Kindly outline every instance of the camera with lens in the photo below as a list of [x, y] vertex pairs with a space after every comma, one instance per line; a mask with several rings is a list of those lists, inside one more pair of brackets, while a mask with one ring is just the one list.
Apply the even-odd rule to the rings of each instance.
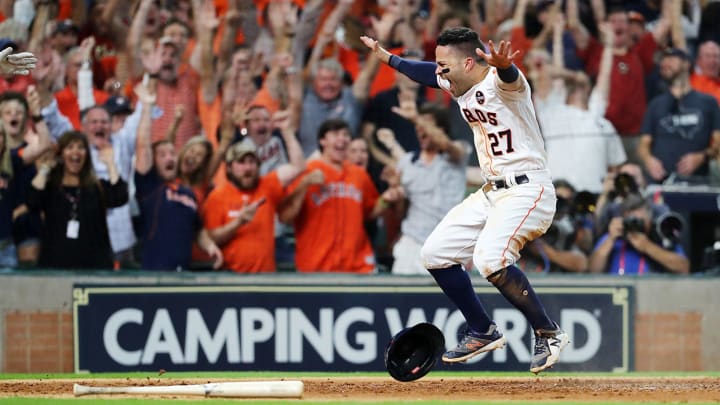
[[576, 234], [576, 227], [573, 212], [573, 206], [571, 201], [561, 197], [557, 197], [555, 218], [544, 235], [543, 240], [548, 244], [553, 246], [557, 249], [566, 250], [572, 245]]
[[645, 233], [645, 223], [643, 219], [638, 217], [631, 216], [623, 218], [623, 234], [626, 235], [631, 232], [640, 232]]
[[666, 212], [658, 217], [654, 222], [654, 232], [659, 240], [660, 243], [664, 248], [669, 249], [679, 242], [681, 238], [683, 229], [685, 228], [685, 221], [680, 215], [674, 212]]
[[625, 173], [620, 173], [615, 176], [614, 181], [614, 187], [613, 191], [616, 196], [626, 197], [631, 194], [635, 194], [639, 192], [639, 186], [632, 175]]

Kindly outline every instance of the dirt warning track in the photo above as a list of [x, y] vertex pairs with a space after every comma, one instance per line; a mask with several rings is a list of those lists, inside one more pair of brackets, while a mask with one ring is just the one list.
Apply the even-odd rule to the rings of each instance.
[[[389, 377], [321, 377], [299, 378], [305, 383], [304, 400], [356, 400], [365, 402], [402, 400], [407, 401], [424, 399], [449, 400], [482, 400], [548, 401], [661, 402], [674, 403], [697, 402], [720, 402], [720, 378], [696, 377], [564, 377], [543, 376], [526, 378], [516, 377], [426, 377], [418, 381], [407, 383], [396, 382]], [[230, 381], [230, 379], [213, 379], [128, 378], [124, 379], [50, 379], [0, 380], [0, 397], [40, 397], [73, 398], [72, 389], [74, 383], [99, 386], [134, 386], [200, 384], [221, 381]], [[152, 396], [156, 398], [177, 398], [177, 396]]]

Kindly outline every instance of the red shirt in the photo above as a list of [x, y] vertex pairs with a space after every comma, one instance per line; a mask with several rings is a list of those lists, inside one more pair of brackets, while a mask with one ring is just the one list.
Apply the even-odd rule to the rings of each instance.
[[18, 92], [25, 95], [28, 87], [35, 84], [34, 79], [29, 75], [11, 75], [9, 76], [0, 77], [0, 93], [7, 91], [13, 91]]
[[[651, 33], [646, 33], [633, 48], [623, 55], [613, 55], [608, 106], [605, 116], [613, 124], [620, 135], [638, 135], [647, 105], [645, 83], [645, 76], [651, 72], [654, 66], [653, 55], [658, 46]], [[598, 75], [603, 45], [594, 38], [591, 38], [588, 47], [583, 50], [578, 50], [578, 55], [585, 63], [585, 68], [589, 75], [594, 78]]]
[[710, 95], [716, 98], [716, 99], [720, 104], [720, 78], [713, 78], [701, 74], [693, 73], [690, 77], [690, 83], [692, 87], [696, 90]]
[[[77, 95], [73, 92], [69, 86], [67, 86], [54, 94], [54, 96], [57, 102], [59, 111], [69, 119], [75, 129], [81, 130], [80, 110], [78, 104]], [[93, 94], [96, 105], [101, 105], [105, 103], [109, 97], [109, 94], [103, 91], [93, 88]]]

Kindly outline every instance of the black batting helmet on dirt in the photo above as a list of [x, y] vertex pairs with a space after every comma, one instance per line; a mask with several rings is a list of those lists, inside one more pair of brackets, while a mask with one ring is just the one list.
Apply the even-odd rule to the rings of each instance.
[[396, 334], [387, 345], [385, 352], [385, 366], [391, 376], [398, 381], [406, 382], [416, 380], [424, 376], [434, 367], [438, 358], [445, 350], [445, 341], [442, 332], [434, 325], [430, 323], [421, 323], [412, 327], [404, 329]]

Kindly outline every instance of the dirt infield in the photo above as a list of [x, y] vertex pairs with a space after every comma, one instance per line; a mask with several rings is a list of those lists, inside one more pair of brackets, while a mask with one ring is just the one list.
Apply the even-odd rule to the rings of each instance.
[[[385, 377], [330, 377], [302, 378], [305, 386], [304, 400], [337, 400], [380, 401], [432, 399], [441, 400], [516, 400], [561, 402], [566, 401], [605, 401], [682, 403], [687, 402], [720, 402], [720, 378], [694, 377], [677, 378], [673, 377], [562, 377], [545, 376], [524, 378], [442, 377], [427, 377], [413, 383], [401, 383]], [[199, 384], [229, 380], [205, 379], [189, 379], [127, 378], [129, 379], [0, 380], [0, 397], [52, 397], [63, 398], [72, 397], [73, 383], [95, 386], [137, 386]], [[168, 398], [177, 398], [177, 396], [164, 396]]]

